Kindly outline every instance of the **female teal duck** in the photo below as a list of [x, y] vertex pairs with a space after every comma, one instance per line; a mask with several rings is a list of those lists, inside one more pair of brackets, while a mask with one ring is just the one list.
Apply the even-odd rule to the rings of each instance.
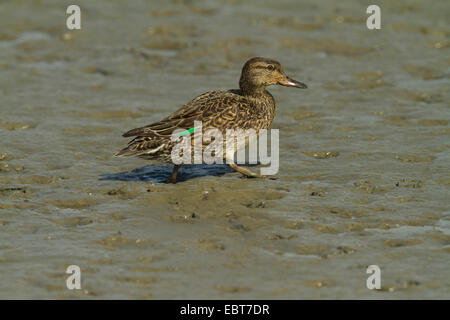
[[[267, 86], [279, 84], [284, 86], [302, 88], [308, 88], [305, 84], [292, 79], [285, 75], [279, 62], [268, 58], [254, 57], [246, 62], [242, 70], [238, 90], [218, 91], [210, 91], [197, 97], [164, 119], [146, 126], [133, 129], [123, 134], [123, 137], [135, 137], [126, 147], [114, 155], [119, 157], [136, 156], [146, 159], [158, 160], [172, 164], [171, 151], [175, 144], [171, 138], [173, 132], [178, 129], [184, 129], [190, 135], [194, 130], [194, 121], [202, 121], [202, 132], [214, 127], [224, 133], [228, 129], [254, 129], [257, 134], [259, 130], [269, 128], [275, 115], [275, 101], [272, 95], [266, 90]], [[255, 177], [259, 175], [228, 161], [231, 168], [247, 177]], [[177, 173], [180, 165], [175, 164], [171, 175], [167, 182], [176, 183]]]

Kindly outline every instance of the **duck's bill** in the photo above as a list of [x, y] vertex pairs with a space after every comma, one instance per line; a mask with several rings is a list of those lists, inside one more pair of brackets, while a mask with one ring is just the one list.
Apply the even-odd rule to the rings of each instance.
[[278, 84], [289, 87], [293, 87], [305, 89], [307, 88], [307, 85], [301, 82], [295, 80], [287, 76], [284, 76], [286, 77], [282, 80], [278, 82]]

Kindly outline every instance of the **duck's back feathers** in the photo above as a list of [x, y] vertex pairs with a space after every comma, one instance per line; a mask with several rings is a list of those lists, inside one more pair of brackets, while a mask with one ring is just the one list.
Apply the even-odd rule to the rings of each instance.
[[[167, 117], [159, 121], [143, 127], [133, 129], [123, 134], [123, 137], [137, 137], [130, 141], [127, 147], [115, 154], [115, 156], [140, 156], [146, 158], [154, 158], [163, 157], [167, 160], [173, 145], [171, 141], [171, 136], [174, 131], [178, 129], [188, 130], [194, 127], [194, 121], [202, 121], [203, 131], [213, 127], [222, 130], [230, 128], [239, 128], [243, 129], [252, 128], [258, 129], [269, 126], [273, 118], [274, 112], [274, 101], [272, 96], [267, 92], [265, 98], [258, 102], [240, 94], [240, 90], [230, 90], [228, 91], [213, 91], [205, 93], [197, 97]], [[263, 108], [258, 108], [259, 103]]]

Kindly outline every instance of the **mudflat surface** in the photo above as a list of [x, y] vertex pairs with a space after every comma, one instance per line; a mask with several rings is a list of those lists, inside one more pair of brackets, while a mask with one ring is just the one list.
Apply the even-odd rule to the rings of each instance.
[[[382, 1], [382, 30], [370, 31], [365, 27], [366, 9], [359, 1], [245, 1], [167, 1], [155, 4], [148, 1], [78, 1], [82, 10], [82, 30], [69, 32], [65, 27], [65, 3], [58, 1], [0, 1], [0, 298], [186, 299], [223, 298], [311, 299], [315, 298], [428, 299], [450, 299], [450, 214], [449, 210], [450, 164], [449, 52], [448, 1]], [[243, 63], [251, 56], [265, 56], [281, 61], [288, 75], [309, 85], [307, 90], [279, 87], [268, 88], [277, 101], [277, 114], [272, 127], [280, 129], [280, 169], [276, 180], [244, 179], [224, 166], [183, 167], [180, 173], [183, 181], [173, 186], [161, 183], [170, 173], [172, 167], [136, 159], [118, 159], [111, 156], [128, 142], [120, 136], [124, 131], [156, 121], [205, 91], [236, 88]], [[366, 267], [374, 264], [381, 267], [382, 290], [373, 291], [366, 289]], [[81, 267], [82, 290], [67, 290], [65, 268], [74, 264]]]

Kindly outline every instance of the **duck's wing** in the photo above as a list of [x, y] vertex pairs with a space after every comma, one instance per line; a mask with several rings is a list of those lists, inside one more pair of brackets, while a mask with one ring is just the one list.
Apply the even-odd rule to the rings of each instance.
[[212, 126], [220, 127], [224, 122], [233, 121], [236, 117], [236, 109], [243, 103], [244, 97], [230, 91], [211, 91], [197, 97], [167, 117], [159, 121], [146, 126], [133, 129], [123, 134], [123, 137], [137, 137], [130, 141], [127, 147], [117, 153], [116, 156], [126, 156], [148, 154], [156, 154], [164, 150], [170, 140], [172, 134], [175, 130], [180, 129], [188, 130], [194, 127], [194, 121], [198, 120], [203, 122], [203, 127]]
[[170, 137], [173, 131], [177, 129], [190, 129], [193, 125], [193, 121], [198, 120], [207, 121], [212, 116], [222, 112], [234, 103], [229, 99], [236, 100], [241, 96], [225, 91], [212, 91], [203, 94], [197, 97], [179, 109], [160, 121], [150, 124], [146, 126], [133, 129], [123, 134], [123, 137], [141, 136], [156, 137]]

